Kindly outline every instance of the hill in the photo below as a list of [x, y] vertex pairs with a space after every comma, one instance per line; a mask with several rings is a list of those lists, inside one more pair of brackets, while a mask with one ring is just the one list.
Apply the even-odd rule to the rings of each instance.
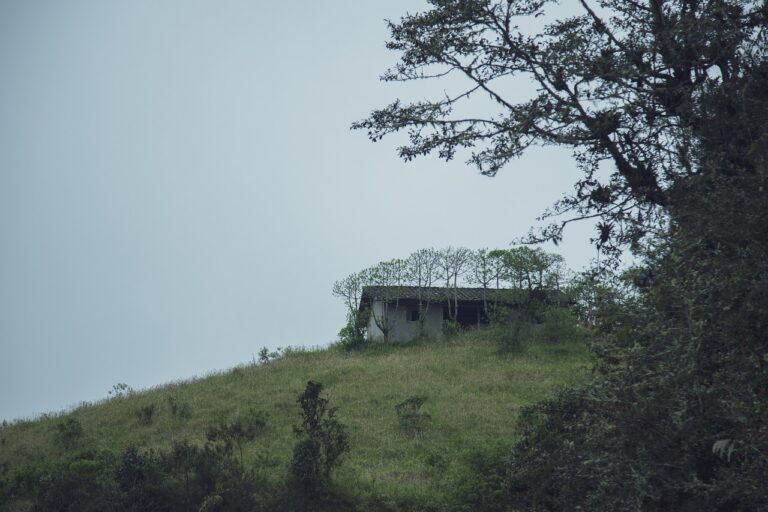
[[[455, 341], [395, 346], [378, 345], [361, 352], [348, 353], [336, 347], [313, 351], [289, 350], [268, 364], [239, 366], [230, 370], [82, 406], [66, 414], [19, 421], [3, 427], [0, 436], [0, 466], [7, 481], [26, 466], [65, 456], [74, 448], [57, 441], [56, 427], [68, 418], [76, 419], [82, 427], [82, 436], [75, 436], [77, 446], [118, 453], [133, 445], [141, 450], [168, 450], [174, 442], [185, 439], [196, 444], [204, 443], [207, 430], [255, 408], [267, 414], [266, 427], [256, 440], [244, 446], [243, 459], [247, 467], [255, 467], [266, 480], [275, 483], [287, 480], [295, 438], [292, 427], [300, 420], [296, 398], [310, 379], [322, 383], [331, 406], [338, 407], [337, 419], [348, 428], [350, 448], [332, 477], [336, 492], [358, 506], [397, 509], [436, 507], [448, 508], [467, 479], [468, 469], [487, 453], [497, 453], [515, 440], [515, 420], [520, 408], [540, 400], [559, 387], [575, 385], [587, 379], [590, 358], [582, 343], [532, 344], [515, 354], [500, 355], [496, 345], [484, 339], [482, 331], [459, 336]], [[394, 406], [414, 395], [426, 398], [421, 410], [427, 418], [420, 434], [402, 430]]]

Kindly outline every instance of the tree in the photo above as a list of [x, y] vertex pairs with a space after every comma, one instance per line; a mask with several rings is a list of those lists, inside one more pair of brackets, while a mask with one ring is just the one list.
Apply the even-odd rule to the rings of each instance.
[[408, 280], [406, 261], [401, 259], [392, 259], [377, 264], [366, 271], [367, 280], [369, 285], [378, 287], [379, 298], [381, 302], [381, 311], [376, 311], [373, 307], [370, 311], [370, 316], [381, 331], [385, 341], [388, 341], [392, 327], [393, 321], [400, 307], [401, 293], [402, 287], [406, 285]]
[[439, 252], [432, 248], [421, 249], [411, 254], [406, 261], [406, 276], [407, 282], [416, 286], [418, 298], [419, 316], [418, 324], [422, 335], [424, 332], [424, 322], [429, 309], [430, 302], [430, 295], [427, 290], [432, 287], [437, 278], [438, 267], [440, 255]]
[[[430, 9], [391, 23], [389, 48], [401, 52], [400, 62], [383, 76], [385, 80], [439, 80], [456, 75], [466, 80], [464, 90], [432, 100], [409, 103], [398, 100], [354, 125], [376, 140], [403, 129], [410, 141], [398, 151], [405, 160], [434, 152], [450, 160], [461, 150], [470, 151], [469, 162], [490, 177], [533, 144], [571, 147], [580, 171], [572, 192], [545, 214], [550, 218], [566, 214], [532, 238], [559, 241], [568, 222], [581, 217], [596, 220], [595, 244], [612, 257], [627, 246], [644, 259], [633, 278], [631, 307], [610, 314], [601, 322], [596, 378], [584, 388], [568, 390], [523, 412], [520, 439], [509, 458], [507, 490], [513, 508], [529, 510], [758, 510], [768, 501], [764, 483], [768, 477], [768, 377], [764, 354], [768, 353], [768, 257], [768, 83], [768, 4], [763, 0], [579, 0], [581, 14], [563, 19], [547, 18], [548, 0], [432, 0]], [[521, 100], [505, 95], [511, 80], [527, 76], [538, 86], [534, 95]], [[490, 115], [456, 115], [475, 103], [488, 98], [497, 109]], [[549, 22], [536, 34], [519, 28], [541, 17]]]
[[469, 249], [462, 247], [452, 247], [450, 246], [439, 251], [438, 267], [444, 277], [448, 291], [447, 302], [448, 314], [451, 321], [456, 322], [458, 315], [458, 287], [459, 279], [464, 276], [468, 269], [472, 253]]
[[484, 248], [473, 252], [470, 259], [469, 271], [467, 277], [468, 283], [478, 285], [483, 289], [483, 304], [485, 313], [488, 314], [487, 291], [493, 282], [498, 282], [499, 276], [499, 267], [496, 263], [495, 259], [492, 255], [493, 251]]
[[[408, 133], [409, 143], [398, 150], [404, 160], [434, 152], [448, 161], [460, 150], [471, 150], [468, 162], [490, 177], [533, 144], [571, 147], [582, 174], [575, 182], [574, 192], [555, 205], [548, 217], [569, 213], [575, 216], [547, 226], [538, 237], [560, 241], [564, 226], [575, 218], [597, 218], [596, 243], [607, 253], [638, 244], [648, 232], [655, 233], [674, 202], [680, 184], [707, 173], [728, 175], [754, 171], [755, 163], [745, 157], [755, 140], [745, 119], [744, 92], [755, 76], [765, 74], [765, 1], [756, 0], [650, 0], [646, 1], [602, 0], [597, 7], [586, 0], [579, 0], [583, 14], [551, 22], [538, 34], [529, 35], [516, 24], [545, 15], [553, 0], [430, 0], [431, 9], [390, 23], [391, 39], [387, 47], [402, 54], [400, 62], [382, 76], [387, 81], [438, 80], [458, 75], [466, 86], [459, 92], [436, 99], [408, 103], [398, 100], [352, 126], [366, 131], [373, 142], [400, 130]], [[506, 93], [511, 77], [527, 76], [538, 86], [535, 95], [521, 102]], [[497, 108], [495, 114], [481, 116], [453, 114], [466, 109], [464, 103], [481, 101], [487, 97]], [[602, 179], [597, 170], [613, 163], [611, 175]], [[703, 153], [702, 148], [719, 148]]]
[[340, 337], [343, 344], [349, 348], [360, 347], [364, 342], [366, 334], [368, 315], [361, 310], [362, 289], [367, 283], [369, 279], [367, 271], [361, 271], [349, 275], [341, 280], [334, 283], [332, 290], [333, 295], [342, 299], [347, 309], [347, 323], [340, 333]]
[[207, 435], [207, 439], [212, 442], [222, 442], [226, 451], [231, 451], [236, 445], [239, 455], [239, 461], [242, 468], [244, 461], [243, 447], [247, 443], [254, 440], [264, 429], [266, 425], [266, 415], [261, 411], [254, 409], [250, 409], [245, 413], [240, 415], [233, 421], [229, 423], [223, 422], [216, 427], [209, 428]]
[[347, 438], [346, 429], [335, 417], [338, 408], [328, 408], [328, 399], [320, 397], [323, 385], [317, 382], [309, 381], [304, 391], [299, 395], [297, 400], [302, 410], [300, 424], [294, 427], [294, 432], [299, 441], [295, 447], [291, 467], [294, 477], [306, 490], [315, 491], [328, 479], [333, 468], [337, 466], [343, 453], [347, 451], [349, 447]]

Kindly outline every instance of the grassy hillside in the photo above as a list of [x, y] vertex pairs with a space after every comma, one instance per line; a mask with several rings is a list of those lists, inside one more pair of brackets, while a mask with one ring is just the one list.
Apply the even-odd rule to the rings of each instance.
[[[203, 443], [207, 429], [255, 407], [269, 414], [265, 432], [246, 448], [245, 459], [273, 481], [287, 478], [294, 439], [292, 428], [300, 418], [296, 398], [310, 379], [321, 382], [332, 406], [338, 407], [338, 419], [348, 427], [350, 447], [334, 477], [338, 492], [357, 504], [376, 503], [394, 508], [421, 503], [439, 504], [441, 500], [450, 500], [476, 453], [513, 442], [515, 419], [520, 408], [543, 398], [557, 388], [577, 384], [588, 376], [589, 358], [584, 346], [575, 343], [530, 345], [519, 353], [504, 356], [477, 331], [449, 343], [435, 343], [396, 347], [378, 346], [355, 354], [336, 349], [290, 352], [266, 365], [238, 367], [223, 373], [168, 385], [74, 410], [67, 415], [81, 422], [84, 434], [80, 444], [119, 452], [129, 446], [166, 449], [176, 440], [185, 439]], [[64, 455], [65, 449], [55, 443], [55, 426], [63, 417], [43, 417], [33, 421], [19, 421], [0, 430], [0, 465], [7, 471], [22, 464]], [[394, 405], [415, 394], [428, 398], [421, 410], [431, 417], [420, 435], [409, 435], [400, 429]], [[188, 407], [188, 418], [173, 417], [168, 398]], [[154, 404], [155, 408], [151, 423], [143, 424], [135, 411]]]

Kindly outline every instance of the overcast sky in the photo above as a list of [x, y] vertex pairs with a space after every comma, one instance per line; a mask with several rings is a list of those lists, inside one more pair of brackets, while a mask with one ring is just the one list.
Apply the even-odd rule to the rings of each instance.
[[[26, 417], [103, 397], [119, 381], [138, 389], [247, 362], [262, 347], [325, 345], [332, 341], [345, 320], [343, 305], [330, 294], [334, 280], [380, 261], [430, 246], [507, 247], [512, 239], [525, 233], [542, 211], [570, 188], [577, 171], [567, 152], [548, 148], [532, 152], [490, 180], [459, 160], [448, 164], [432, 157], [405, 164], [396, 157], [396, 137], [373, 145], [362, 132], [349, 131], [349, 124], [395, 99], [420, 99], [443, 90], [437, 85], [382, 84], [377, 77], [398, 58], [383, 47], [388, 35], [385, 21], [422, 8], [421, 1], [304, 1], [282, 2], [220, 0], [0, 1], [0, 388], [0, 418]], [[560, 250], [572, 268], [583, 267], [595, 253], [588, 243], [591, 226], [572, 228]]]

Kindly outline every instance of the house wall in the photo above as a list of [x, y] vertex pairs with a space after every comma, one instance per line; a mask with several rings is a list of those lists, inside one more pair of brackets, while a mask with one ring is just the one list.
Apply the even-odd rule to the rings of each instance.
[[[418, 309], [418, 304], [402, 303], [396, 309], [393, 303], [389, 305], [387, 312], [390, 323], [390, 342], [404, 342], [412, 340], [416, 336], [419, 323], [418, 321], [409, 321], [407, 315], [409, 310]], [[424, 323], [425, 332], [430, 335], [438, 335], [442, 332], [443, 312], [442, 304], [430, 304], [425, 316]], [[372, 303], [372, 313], [368, 327], [368, 335], [371, 340], [378, 341], [384, 341], [384, 335], [375, 322], [373, 314], [380, 318], [383, 314], [383, 302], [377, 300]]]

